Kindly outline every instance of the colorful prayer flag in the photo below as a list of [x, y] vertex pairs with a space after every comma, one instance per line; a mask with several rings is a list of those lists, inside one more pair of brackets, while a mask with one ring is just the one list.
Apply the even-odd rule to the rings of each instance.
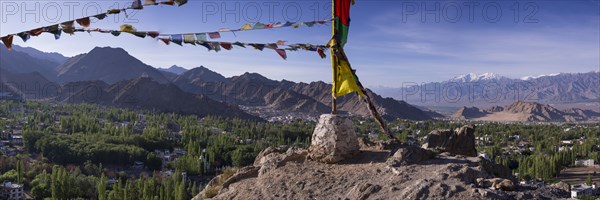
[[1, 40], [4, 44], [8, 50], [12, 50], [13, 37], [14, 39], [13, 35], [7, 35], [7, 36], [0, 38]]
[[121, 9], [112, 9], [110, 10], [109, 10], [105, 13], [108, 14], [119, 14], [121, 11]]
[[241, 28], [241, 30], [252, 30], [252, 24], [250, 23], [246, 23], [248, 24], [244, 24]]
[[84, 17], [86, 18], [81, 18], [76, 20], [76, 22], [80, 25], [84, 27], [89, 27], [91, 22], [89, 18], [90, 17]]
[[252, 44], [248, 44], [258, 50], [263, 51], [264, 47], [265, 49], [265, 44], [258, 44], [250, 43]]
[[174, 3], [174, 0], [166, 0], [168, 1], [160, 2], [160, 4], [168, 5], [172, 5], [170, 6], [174, 5], [175, 1]]
[[30, 39], [30, 33], [28, 32], [20, 32], [22, 33], [18, 33], [17, 36], [21, 37], [21, 39], [25, 42]]
[[171, 44], [170, 43], [170, 38], [165, 37], [162, 37], [158, 39], [160, 40], [166, 44], [167, 45]]
[[357, 92], [360, 96], [364, 95], [358, 86], [357, 82], [357, 78], [351, 68], [351, 66], [342, 48], [331, 48], [332, 53], [331, 54], [334, 71], [338, 73], [334, 75], [334, 87], [332, 87], [332, 92], [335, 97], [339, 97], [353, 92]]
[[156, 5], [156, 3], [157, 5], [156, 0], [145, 0], [143, 5], [145, 6], [152, 5]]
[[171, 41], [172, 42], [181, 46], [182, 45], [183, 37], [181, 34], [174, 34], [176, 35], [171, 35], [170, 39]]
[[136, 32], [136, 28], [129, 24], [124, 24], [120, 26], [120, 31], [122, 32], [126, 32], [131, 33]]
[[321, 58], [324, 59], [326, 58], [326, 54], [324, 52], [323, 48], [318, 48], [318, 53]]
[[276, 52], [285, 60], [287, 60], [287, 55], [285, 50], [283, 49], [275, 49]]
[[188, 2], [188, 0], [174, 0], [177, 2], [178, 6], [182, 6]]
[[207, 37], [206, 33], [197, 33], [196, 35], [196, 39], [200, 41], [206, 41], [208, 40]]
[[154, 31], [150, 31], [149, 33], [148, 31], [148, 36], [149, 36], [153, 38], [155, 38], [159, 36], [161, 34], [158, 32]]
[[227, 50], [231, 50], [232, 48], [232, 44], [227, 42], [220, 42], [220, 46]]
[[31, 36], [37, 36], [41, 35], [44, 31], [44, 29], [42, 28], [36, 28], [38, 29], [34, 29], [29, 31]]
[[209, 52], [211, 49], [212, 51], [212, 46], [207, 42], [202, 41], [202, 42], [199, 41], [196, 43], [207, 48]]
[[141, 0], [133, 0], [133, 2], [131, 8], [135, 10], [139, 10], [143, 9], [143, 4], [142, 6]]
[[220, 33], [218, 32], [211, 32], [210, 34], [209, 32], [209, 37], [212, 39], [217, 39], [221, 38]]
[[62, 32], [59, 28], [59, 25], [57, 24], [54, 25], [46, 27], [47, 31], [50, 33], [54, 34], [55, 40], [61, 39], [60, 38]]
[[107, 14], [105, 13], [101, 13], [103, 14], [99, 14], [92, 17], [94, 17], [100, 20], [104, 20], [102, 19], [106, 18]]
[[130, 33], [136, 36], [141, 38], [145, 38], [147, 36], [147, 32], [132, 32]]
[[254, 30], [259, 29], [264, 29], [265, 27], [266, 26], [262, 23], [258, 22], [254, 25], [253, 29], [256, 29]]
[[340, 47], [344, 47], [347, 41], [348, 34], [350, 22], [350, 7], [352, 3], [353, 5], [353, 0], [335, 0], [334, 5], [334, 15], [335, 19], [334, 36], [336, 39], [336, 41], [340, 43]]
[[183, 42], [187, 44], [190, 44], [195, 45], [196, 40], [194, 36], [194, 34], [184, 34], [183, 37]]
[[240, 47], [245, 48], [247, 47], [242, 43], [240, 42], [235, 42], [232, 44]]

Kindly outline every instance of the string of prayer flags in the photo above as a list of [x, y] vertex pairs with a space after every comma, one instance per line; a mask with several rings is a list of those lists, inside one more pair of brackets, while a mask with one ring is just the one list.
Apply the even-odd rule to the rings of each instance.
[[[45, 32], [53, 34], [57, 40], [61, 37], [61, 33], [64, 32], [69, 34], [73, 34], [76, 32], [84, 32], [82, 31], [94, 32], [91, 30], [75, 29], [74, 24], [76, 21], [80, 26], [88, 28], [91, 24], [91, 17], [101, 20], [105, 19], [109, 14], [118, 14], [122, 12], [125, 12], [129, 9], [134, 9], [136, 10], [143, 9], [143, 6], [156, 5], [160, 5], [154, 0], [145, 0], [143, 5], [141, 0], [132, 0], [132, 4], [129, 8], [121, 9], [110, 9], [103, 13], [98, 14], [64, 22], [44, 27], [37, 28], [19, 33], [13, 34], [9, 34], [1, 38], [10, 38], [7, 36], [11, 35], [13, 39], [15, 35], [20, 37], [25, 42], [30, 39], [31, 36], [38, 36]], [[162, 4], [173, 5], [176, 3], [180, 6], [187, 4], [188, 0], [167, 0], [159, 3]], [[146, 37], [146, 35], [150, 35], [154, 38], [158, 36], [157, 34], [149, 34], [149, 32], [129, 32], [139, 37]], [[119, 33], [112, 31], [104, 31], [104, 33], [110, 33], [116, 36], [120, 35], [120, 31]]]
[[[119, 36], [121, 32], [126, 32], [142, 38], [149, 36], [155, 38], [161, 35], [157, 32], [138, 32], [130, 25], [125, 26], [125, 28], [132, 28], [130, 29], [113, 31], [111, 30], [104, 30], [100, 29], [96, 30], [92, 29], [85, 29], [75, 28], [75, 22], [85, 28], [89, 28], [91, 21], [90, 17], [84, 17], [78, 19], [64, 22], [46, 27], [33, 29], [32, 30], [12, 35], [16, 35], [20, 37], [25, 41], [29, 40], [31, 36], [37, 36], [45, 32], [51, 33], [55, 36], [55, 40], [61, 38], [61, 32], [73, 35], [76, 32], [82, 32], [87, 31], [88, 33], [93, 32], [110, 33], [115, 36]], [[295, 24], [289, 21], [285, 23], [277, 22], [269, 24], [257, 23], [248, 23], [244, 25], [239, 29], [233, 30], [229, 28], [222, 28], [217, 31], [200, 33], [194, 33], [197, 40], [206, 41], [208, 38], [213, 39], [221, 39], [221, 32], [230, 32], [234, 33], [238, 31], [257, 30], [272, 28], [279, 28], [292, 26], [296, 26], [298, 27], [304, 25], [311, 26], [315, 24], [324, 24], [331, 20], [319, 20], [317, 21], [313, 21], [297, 23]], [[108, 12], [91, 16], [100, 20], [105, 19], [109, 13], [119, 13], [128, 9], [114, 9], [108, 11]], [[155, 4], [156, 0], [150, 0], [143, 3], [151, 5]], [[178, 1], [179, 5], [184, 5], [187, 1]], [[168, 4], [176, 2], [173, 0], [171, 1], [162, 2]], [[134, 4], [138, 5], [138, 0], [134, 0]], [[193, 44], [190, 40], [188, 43]], [[188, 39], [192, 38], [189, 35]], [[264, 48], [259, 46], [259, 49]]]

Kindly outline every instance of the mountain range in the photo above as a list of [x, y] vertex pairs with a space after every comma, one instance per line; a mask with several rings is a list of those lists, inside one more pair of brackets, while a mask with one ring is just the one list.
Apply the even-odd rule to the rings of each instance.
[[[309, 83], [300, 83], [284, 80], [280, 81], [272, 80], [257, 73], [245, 73], [238, 76], [226, 77], [203, 66], [188, 70], [175, 65], [167, 69], [157, 69], [144, 63], [120, 48], [98, 47], [87, 53], [71, 57], [65, 57], [56, 53], [42, 52], [32, 48], [16, 47], [11, 53], [0, 47], [0, 97], [4, 99], [13, 98], [52, 100], [67, 103], [93, 103], [111, 106], [201, 115], [215, 115], [253, 119], [257, 116], [266, 119], [283, 115], [314, 116], [331, 111], [330, 84], [320, 81]], [[600, 86], [600, 72], [572, 74], [565, 73], [513, 79], [490, 73], [458, 76], [446, 81], [429, 83], [396, 89], [376, 89], [380, 94], [397, 98], [383, 97], [370, 90], [367, 90], [377, 108], [384, 118], [389, 120], [398, 119], [425, 120], [447, 117], [433, 110], [432, 106], [447, 106], [449, 119], [469, 120], [486, 119], [499, 122], [511, 117], [520, 121], [583, 121], [593, 119], [600, 110], [599, 98]], [[338, 98], [337, 106], [341, 113], [368, 116], [370, 111], [354, 94]], [[560, 106], [565, 104], [598, 106], [599, 110], [590, 110]], [[492, 107], [483, 110], [476, 107]], [[395, 100], [402, 97], [408, 101]], [[512, 106], [499, 107], [507, 104]]]
[[600, 71], [584, 73], [565, 73], [526, 77], [519, 79], [514, 79], [490, 73], [478, 75], [473, 73], [452, 78], [447, 81], [418, 84], [409, 84], [401, 88], [391, 88], [377, 87], [373, 90], [384, 96], [405, 101], [414, 105], [428, 108], [445, 107], [453, 110], [465, 106], [471, 106], [486, 107], [509, 104], [518, 101], [536, 102], [554, 105], [560, 107], [586, 106], [600, 112]]
[[[249, 73], [227, 78], [203, 66], [185, 71], [176, 66], [165, 70], [156, 69], [146, 64], [119, 48], [97, 47], [87, 53], [64, 59], [63, 63], [53, 62], [58, 58], [50, 59], [55, 55], [28, 48], [15, 48], [11, 53], [3, 49], [0, 61], [1, 84], [5, 90], [27, 99], [45, 99], [68, 103], [93, 103], [104, 105], [131, 108], [149, 109], [166, 112], [176, 112], [200, 115], [218, 115], [226, 117], [257, 118], [240, 110], [237, 106], [253, 109], [252, 114], [264, 118], [271, 117], [273, 111], [280, 113], [295, 113], [313, 116], [329, 112], [331, 108], [330, 84], [322, 82], [300, 83], [272, 80], [256, 73]], [[390, 120], [395, 119], [429, 120], [431, 113], [425, 112], [405, 102], [379, 96], [371, 91], [368, 91], [383, 117]], [[354, 115], [370, 115], [366, 106], [353, 95], [347, 95], [338, 99], [338, 111]]]
[[591, 121], [596, 121], [600, 120], [600, 113], [593, 111], [574, 108], [566, 110], [559, 110], [549, 105], [532, 102], [517, 101], [509, 105], [503, 106], [505, 107], [496, 106], [486, 109], [482, 109], [475, 107], [463, 107], [450, 116], [451, 119], [460, 120], [485, 121], [510, 121], [533, 122], [568, 122]]

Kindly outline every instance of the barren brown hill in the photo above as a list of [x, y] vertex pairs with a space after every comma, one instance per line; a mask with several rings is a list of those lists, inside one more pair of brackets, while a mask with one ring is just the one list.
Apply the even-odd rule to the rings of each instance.
[[478, 108], [474, 107], [462, 107], [449, 118], [460, 120], [462, 120], [476, 118], [482, 117], [489, 113], [483, 111]]
[[488, 121], [511, 121], [534, 122], [565, 122], [588, 121], [598, 120], [600, 115], [596, 112], [590, 110], [574, 109], [570, 109], [563, 111], [557, 109], [547, 104], [542, 104], [535, 102], [530, 102], [518, 101], [514, 103], [503, 107], [496, 106], [484, 111], [478, 108], [473, 107], [468, 109], [463, 108], [456, 112], [451, 118], [461, 120]]
[[100, 82], [78, 82], [80, 90], [67, 97], [63, 102], [72, 103], [94, 103], [111, 106], [127, 108], [153, 110], [163, 112], [172, 112], [197, 115], [201, 117], [209, 115], [231, 118], [236, 118], [258, 120], [262, 119], [246, 113], [241, 110], [236, 106], [216, 101], [201, 95], [196, 95], [183, 92], [176, 86], [172, 84], [161, 84], [149, 78], [137, 78], [131, 80], [123, 81], [107, 86]]
[[99, 80], [111, 84], [121, 81], [142, 77], [149, 77], [160, 83], [168, 83], [169, 81], [160, 71], [144, 63], [131, 55], [124, 50], [120, 48], [100, 47], [96, 47], [88, 53], [79, 55], [69, 59], [63, 64], [57, 67], [56, 70], [58, 74], [57, 79], [62, 83], [81, 81], [90, 81]]

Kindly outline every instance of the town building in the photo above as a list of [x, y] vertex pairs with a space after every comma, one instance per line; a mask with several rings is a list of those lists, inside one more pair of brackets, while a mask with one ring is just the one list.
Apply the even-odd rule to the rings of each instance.
[[21, 200], [25, 198], [24, 194], [23, 185], [24, 184], [18, 184], [10, 182], [3, 182], [1, 186], [0, 191], [0, 195], [1, 199], [12, 200]]
[[590, 167], [595, 166], [595, 163], [593, 159], [581, 160], [579, 159], [575, 161], [574, 165], [577, 166], [586, 166]]
[[584, 183], [582, 184], [576, 184], [571, 186], [571, 198], [576, 198], [586, 196], [593, 196], [597, 195], [598, 192], [595, 184], [589, 185], [588, 185]]

